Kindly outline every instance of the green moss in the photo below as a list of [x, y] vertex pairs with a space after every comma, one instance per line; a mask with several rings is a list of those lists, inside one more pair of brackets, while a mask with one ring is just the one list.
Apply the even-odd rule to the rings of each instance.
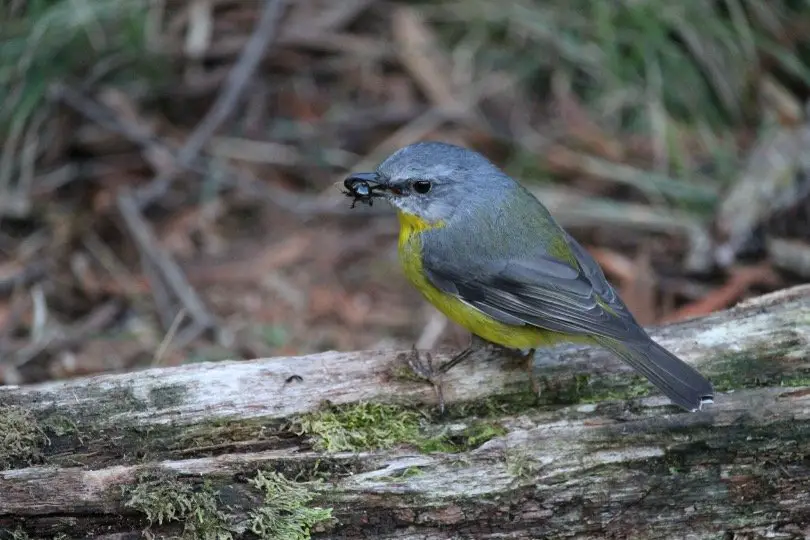
[[34, 416], [24, 408], [15, 406], [0, 406], [0, 470], [12, 467], [21, 464], [29, 465], [39, 461], [41, 457], [42, 448], [48, 444], [49, 440]]
[[264, 540], [309, 540], [312, 527], [331, 518], [331, 509], [307, 506], [315, 496], [311, 489], [315, 482], [292, 482], [277, 472], [260, 471], [247, 481], [248, 487], [244, 483], [234, 484], [229, 479], [220, 490], [215, 489], [212, 480], [197, 482], [179, 478], [174, 473], [153, 472], [140, 475], [136, 485], [124, 488], [124, 505], [144, 515], [149, 523], [143, 535], [148, 538], [165, 537], [165, 531], [152, 531], [157, 526], [172, 526], [180, 529], [181, 540], [231, 540], [242, 537], [246, 533], [252, 533]]
[[476, 447], [493, 438], [504, 434], [506, 430], [497, 423], [489, 421], [475, 421], [457, 430], [441, 425], [430, 425], [426, 416], [417, 410], [389, 404], [360, 403], [344, 406], [331, 406], [319, 411], [302, 416], [295, 422], [297, 434], [313, 436], [315, 449], [329, 452], [370, 450], [390, 448], [398, 444], [408, 444], [424, 452], [457, 452]]
[[76, 423], [70, 418], [66, 416], [58, 414], [53, 414], [43, 418], [40, 422], [40, 424], [47, 433], [56, 437], [64, 437], [78, 434], [78, 428]]
[[494, 438], [505, 435], [508, 431], [498, 423], [481, 420], [477, 420], [459, 430], [451, 430], [445, 427], [438, 433], [423, 438], [415, 443], [416, 447], [424, 453], [438, 452], [453, 453], [463, 452], [477, 447]]
[[153, 388], [149, 391], [149, 400], [152, 407], [159, 409], [164, 409], [178, 406], [185, 402], [188, 392], [187, 385], [178, 383], [160, 386]]
[[176, 522], [182, 525], [182, 540], [233, 540], [235, 529], [230, 523], [229, 517], [219, 507], [218, 495], [207, 481], [199, 487], [168, 476], [153, 478], [144, 475], [136, 486], [125, 488], [124, 493], [126, 497], [125, 506], [132, 508], [145, 515], [150, 525], [145, 534], [149, 536], [149, 530], [153, 525]]
[[317, 524], [331, 519], [333, 510], [307, 506], [314, 497], [306, 484], [293, 482], [287, 479], [282, 475], [272, 471], [259, 471], [256, 476], [249, 480], [250, 484], [261, 491], [264, 496], [263, 505], [249, 513], [249, 530], [264, 540], [309, 540], [311, 536], [311, 528]]
[[418, 412], [393, 405], [366, 403], [359, 403], [348, 406], [330, 407], [304, 415], [296, 421], [300, 434], [306, 434], [315, 436], [315, 449], [331, 452], [379, 449], [389, 448], [398, 443], [419, 439], [420, 426], [425, 417]]

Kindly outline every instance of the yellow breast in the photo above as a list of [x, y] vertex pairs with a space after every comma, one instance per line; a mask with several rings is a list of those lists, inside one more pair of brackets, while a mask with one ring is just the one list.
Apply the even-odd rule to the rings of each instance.
[[451, 320], [473, 333], [488, 341], [510, 348], [525, 349], [551, 345], [567, 339], [565, 335], [529, 326], [512, 326], [499, 322], [455, 297], [445, 293], [434, 287], [424, 275], [422, 259], [422, 234], [427, 231], [443, 227], [443, 223], [430, 223], [416, 216], [399, 211], [398, 215], [400, 226], [399, 240], [398, 244], [400, 261], [406, 276], [428, 301]]

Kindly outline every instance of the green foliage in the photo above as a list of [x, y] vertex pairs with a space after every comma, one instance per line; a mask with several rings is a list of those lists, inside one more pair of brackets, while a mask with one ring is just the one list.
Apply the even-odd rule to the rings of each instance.
[[260, 471], [248, 482], [264, 494], [264, 504], [250, 513], [250, 531], [264, 540], [310, 540], [311, 529], [315, 524], [328, 520], [332, 517], [332, 510], [316, 507], [308, 507], [307, 505], [314, 497], [305, 484], [291, 481], [280, 474], [272, 471], [265, 472]]
[[150, 0], [98, 0], [77, 2], [73, 0], [29, 0], [0, 6], [0, 141], [18, 141], [30, 126], [45, 118], [47, 110], [41, 107], [52, 84], [74, 78], [80, 80], [87, 77], [130, 83], [141, 75], [152, 73], [157, 64], [147, 48], [146, 21]]
[[444, 29], [449, 42], [475, 52], [482, 69], [502, 69], [531, 78], [555, 69], [568, 75], [573, 89], [599, 110], [621, 123], [632, 125], [640, 120], [649, 127], [652, 115], [663, 113], [682, 119], [703, 118], [718, 125], [739, 117], [747, 99], [748, 86], [759, 65], [758, 53], [763, 49], [771, 51], [784, 68], [810, 83], [810, 68], [794, 52], [783, 49], [777, 42], [786, 24], [799, 13], [808, 13], [808, 3], [766, 2], [759, 0], [727, 0], [720, 2], [689, 0], [682, 2], [620, 0], [615, 2], [520, 0], [503, 4], [480, 0], [453, 0], [425, 7], [431, 18]]
[[[691, 178], [706, 172], [693, 160], [691, 143], [699, 142], [718, 164], [710, 174], [721, 182], [731, 180], [741, 161], [735, 144], [723, 139], [732, 127], [756, 125], [764, 120], [757, 97], [760, 80], [766, 69], [810, 86], [810, 49], [790, 43], [788, 27], [810, 15], [810, 1], [722, 0], [718, 2], [649, 0], [590, 1], [586, 0], [519, 0], [503, 3], [486, 0], [447, 0], [440, 2], [420, 2], [420, 8], [458, 58], [470, 59], [474, 70], [472, 80], [483, 81], [494, 72], [503, 72], [515, 80], [534, 103], [545, 103], [552, 94], [573, 95], [609, 134], [632, 134], [645, 136], [654, 146], [663, 172], [673, 172], [679, 178]], [[519, 158], [512, 165], [519, 176], [545, 176], [537, 167], [536, 148], [529, 148], [530, 158], [528, 165]]]

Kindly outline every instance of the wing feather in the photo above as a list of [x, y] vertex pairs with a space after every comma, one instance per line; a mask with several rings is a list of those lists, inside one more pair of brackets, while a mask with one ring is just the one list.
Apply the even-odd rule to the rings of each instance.
[[[617, 338], [627, 337], [635, 329], [635, 322], [604, 277], [595, 284], [592, 279], [599, 276], [587, 275], [580, 264], [575, 267], [543, 254], [529, 258], [521, 258], [487, 264], [478, 268], [450, 264], [437, 258], [425, 258], [424, 267], [428, 279], [439, 289], [458, 298], [503, 323], [513, 325], [530, 325], [562, 333], [595, 335]], [[607, 292], [600, 295], [597, 291]]]

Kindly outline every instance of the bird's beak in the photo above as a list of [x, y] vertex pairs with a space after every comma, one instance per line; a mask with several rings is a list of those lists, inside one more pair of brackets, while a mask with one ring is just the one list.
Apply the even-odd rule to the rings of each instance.
[[386, 183], [376, 172], [363, 172], [352, 174], [344, 180], [344, 187], [350, 191], [357, 183], [363, 182], [367, 183], [370, 188], [379, 190], [387, 187]]

